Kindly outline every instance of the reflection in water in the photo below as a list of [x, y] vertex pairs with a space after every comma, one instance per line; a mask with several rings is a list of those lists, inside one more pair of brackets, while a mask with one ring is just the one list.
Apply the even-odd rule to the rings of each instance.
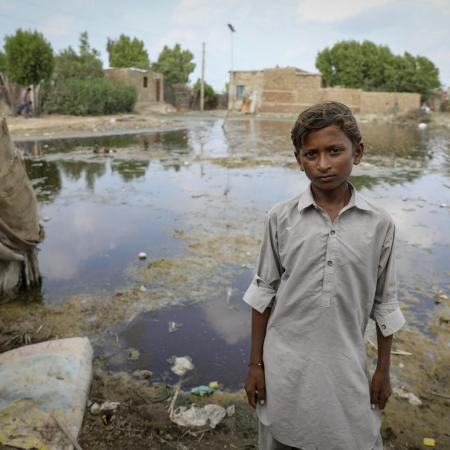
[[102, 162], [71, 161], [63, 160], [58, 162], [58, 166], [62, 169], [61, 170], [67, 178], [74, 181], [78, 181], [83, 176], [85, 177], [87, 190], [94, 190], [95, 184], [95, 180], [102, 177], [106, 172], [106, 163]]
[[128, 182], [138, 178], [144, 177], [149, 166], [150, 162], [148, 161], [133, 161], [129, 160], [127, 161], [117, 161], [112, 164], [112, 170], [120, 174], [124, 182]]
[[54, 162], [50, 162], [43, 160], [34, 161], [36, 160], [25, 159], [25, 163], [28, 176], [32, 182], [35, 191], [37, 196], [38, 202], [43, 203], [52, 203], [61, 190], [62, 186], [61, 174], [57, 164]]
[[[189, 355], [192, 359], [195, 367], [184, 386], [189, 387], [218, 380], [229, 388], [241, 388], [246, 375], [249, 350], [250, 329], [249, 325], [250, 309], [241, 299], [244, 291], [252, 278], [252, 271], [244, 270], [236, 277], [233, 293], [228, 299], [220, 298], [212, 299], [206, 304], [169, 308], [157, 313], [149, 312], [140, 314], [124, 326], [112, 331], [118, 335], [121, 349], [120, 355], [110, 361], [108, 368], [122, 370], [126, 368], [131, 371], [151, 368], [154, 374], [153, 381], [177, 382], [177, 378], [170, 370], [170, 363], [166, 360], [175, 355]], [[141, 357], [136, 361], [125, 360], [128, 348], [138, 349]], [[181, 326], [176, 332], [168, 333], [168, 322], [175, 322]], [[95, 350], [99, 354], [106, 350], [100, 347]]]

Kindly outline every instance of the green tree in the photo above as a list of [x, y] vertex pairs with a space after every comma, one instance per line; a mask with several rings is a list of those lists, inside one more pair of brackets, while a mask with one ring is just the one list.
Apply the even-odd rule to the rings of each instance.
[[176, 44], [173, 49], [165, 46], [159, 55], [158, 60], [152, 67], [155, 71], [163, 74], [165, 84], [170, 85], [177, 83], [187, 83], [189, 80], [189, 76], [194, 70], [196, 66], [192, 61], [193, 59], [193, 54], [188, 50], [182, 50], [180, 44]]
[[325, 49], [318, 53], [316, 60], [316, 66], [323, 76], [324, 83], [328, 86], [338, 86], [363, 89], [373, 91], [419, 92], [423, 97], [427, 97], [433, 89], [440, 86], [438, 69], [430, 60], [421, 56], [414, 56], [406, 52], [403, 56], [393, 55], [387, 46], [380, 46], [368, 41], [361, 43], [351, 40], [336, 43], [333, 47]]
[[100, 58], [100, 53], [95, 49], [91, 48], [88, 39], [88, 32], [84, 32], [80, 34], [79, 43], [79, 54], [69, 46], [67, 49], [62, 50], [55, 58], [55, 62], [54, 79], [58, 81], [63, 81], [71, 78], [82, 79], [96, 79], [104, 77], [103, 66], [102, 62]]
[[107, 44], [107, 49], [109, 56], [109, 66], [118, 68], [125, 67], [133, 67], [143, 69], [150, 69], [150, 63], [149, 56], [144, 47], [144, 42], [135, 38], [132, 39], [122, 33], [117, 40], [108, 39]]
[[36, 31], [26, 31], [18, 29], [14, 35], [5, 37], [4, 52], [5, 50], [5, 70], [6, 74], [10, 80], [24, 86], [27, 85], [38, 85], [43, 81], [50, 78], [54, 65], [53, 51], [51, 45], [47, 42], [42, 34]]
[[[214, 90], [212, 86], [205, 82], [204, 83], [204, 105], [205, 109], [216, 109], [218, 101], [217, 95]], [[200, 99], [201, 81], [199, 78], [193, 86], [193, 104], [199, 107], [200, 103]]]
[[6, 57], [4, 53], [0, 51], [0, 73], [4, 73], [5, 72], [6, 64]]

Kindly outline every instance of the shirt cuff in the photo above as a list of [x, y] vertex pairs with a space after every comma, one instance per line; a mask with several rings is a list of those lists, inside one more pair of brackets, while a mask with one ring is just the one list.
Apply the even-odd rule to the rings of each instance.
[[276, 290], [266, 283], [259, 277], [255, 275], [255, 277], [247, 290], [243, 296], [243, 300], [254, 309], [258, 311], [259, 313], [263, 313], [268, 306], [271, 306], [272, 301], [276, 295]]
[[398, 307], [393, 311], [389, 312], [381, 311], [374, 311], [371, 317], [376, 321], [384, 337], [390, 336], [396, 332], [401, 329], [405, 322], [405, 319], [399, 307]]

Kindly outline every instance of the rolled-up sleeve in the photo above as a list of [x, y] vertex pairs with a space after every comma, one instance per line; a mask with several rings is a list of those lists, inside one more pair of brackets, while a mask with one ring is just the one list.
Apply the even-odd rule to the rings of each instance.
[[382, 333], [385, 337], [397, 332], [404, 324], [405, 320], [399, 306], [397, 291], [397, 286], [395, 256], [395, 227], [393, 223], [390, 223], [383, 244], [378, 270], [377, 286], [374, 301], [370, 315], [371, 318], [376, 321]]
[[263, 313], [266, 308], [271, 305], [276, 295], [280, 280], [281, 274], [281, 267], [278, 249], [277, 233], [276, 228], [276, 215], [269, 213], [265, 223], [265, 230], [259, 254], [256, 273], [250, 285], [244, 295], [243, 300], [258, 312]]

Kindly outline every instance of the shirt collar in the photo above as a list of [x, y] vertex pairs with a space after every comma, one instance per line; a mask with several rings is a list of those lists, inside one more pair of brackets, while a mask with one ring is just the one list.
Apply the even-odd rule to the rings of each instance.
[[[371, 208], [367, 201], [358, 193], [352, 183], [348, 182], [350, 187], [351, 193], [351, 197], [348, 203], [345, 207], [345, 210], [355, 206], [359, 209], [364, 210], [371, 210]], [[311, 206], [318, 208], [318, 206], [314, 199], [311, 189], [311, 185], [309, 185], [307, 189], [301, 194], [298, 203], [298, 211], [301, 212], [308, 207]]]

